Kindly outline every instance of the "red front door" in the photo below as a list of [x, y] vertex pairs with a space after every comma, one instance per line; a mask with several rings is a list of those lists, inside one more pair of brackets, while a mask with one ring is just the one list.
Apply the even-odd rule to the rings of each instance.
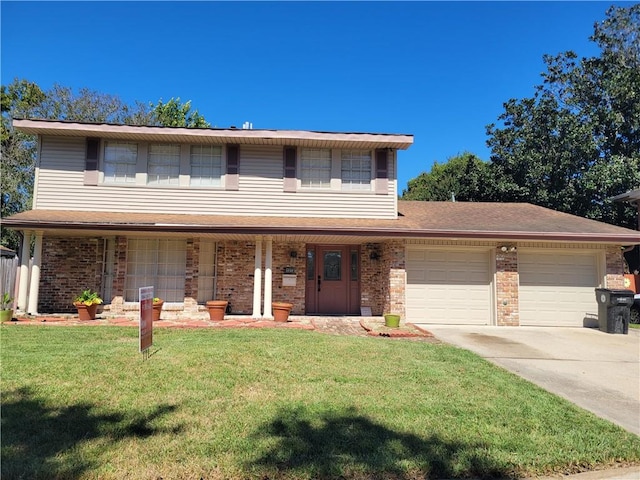
[[346, 245], [330, 245], [326, 246], [309, 246], [307, 250], [307, 287], [306, 300], [308, 313], [333, 314], [353, 314], [359, 312], [359, 281], [358, 248]]

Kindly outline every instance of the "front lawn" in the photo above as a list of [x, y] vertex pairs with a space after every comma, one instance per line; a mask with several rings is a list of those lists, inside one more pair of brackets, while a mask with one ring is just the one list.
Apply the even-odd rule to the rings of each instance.
[[74, 327], [3, 325], [1, 332], [2, 416], [2, 478], [134, 479], [305, 478], [390, 478], [517, 477], [554, 472], [571, 472], [623, 462], [640, 462], [640, 437], [633, 435], [462, 350], [424, 342], [375, 338], [330, 336], [314, 332], [281, 329], [247, 330], [156, 330], [152, 355], [145, 362], [138, 352], [137, 329], [110, 327]]

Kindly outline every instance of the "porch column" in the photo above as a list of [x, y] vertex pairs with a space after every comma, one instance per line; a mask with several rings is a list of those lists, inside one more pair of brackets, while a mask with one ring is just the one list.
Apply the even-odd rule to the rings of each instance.
[[27, 306], [29, 279], [30, 242], [32, 233], [31, 231], [24, 231], [23, 235], [21, 251], [21, 257], [20, 272], [18, 296], [18, 303], [17, 307], [18, 311], [25, 312], [27, 311]]
[[265, 257], [265, 275], [264, 298], [264, 312], [263, 317], [267, 319], [273, 319], [272, 310], [272, 247], [273, 241], [271, 237], [267, 237]]
[[30, 289], [29, 289], [27, 314], [37, 315], [39, 290], [40, 274], [40, 270], [42, 258], [42, 248], [43, 232], [40, 231], [35, 233], [35, 244], [32, 269], [31, 270]]
[[262, 237], [256, 237], [255, 258], [254, 279], [253, 302], [253, 307], [252, 318], [261, 318], [261, 290], [262, 272], [261, 268], [262, 264]]

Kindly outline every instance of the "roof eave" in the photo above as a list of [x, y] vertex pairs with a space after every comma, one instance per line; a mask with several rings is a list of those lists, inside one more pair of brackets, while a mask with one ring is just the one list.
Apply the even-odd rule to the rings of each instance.
[[13, 119], [13, 127], [24, 133], [38, 135], [76, 136], [126, 139], [133, 138], [140, 138], [150, 141], [161, 141], [169, 137], [186, 142], [227, 143], [245, 143], [265, 145], [307, 145], [310, 141], [315, 145], [328, 147], [346, 145], [361, 144], [378, 148], [408, 149], [413, 143], [413, 135], [406, 134], [340, 132], [329, 132], [294, 130], [234, 129], [139, 126], [55, 121], [47, 120]]

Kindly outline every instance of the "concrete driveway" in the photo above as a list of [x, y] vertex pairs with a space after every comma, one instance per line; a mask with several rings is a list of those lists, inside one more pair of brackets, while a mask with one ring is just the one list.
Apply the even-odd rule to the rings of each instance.
[[429, 331], [442, 341], [474, 352], [484, 358], [552, 392], [601, 417], [609, 420], [640, 436], [640, 330], [629, 330], [629, 335], [607, 334], [596, 329], [580, 328], [546, 327], [440, 326], [422, 324], [418, 326]]

